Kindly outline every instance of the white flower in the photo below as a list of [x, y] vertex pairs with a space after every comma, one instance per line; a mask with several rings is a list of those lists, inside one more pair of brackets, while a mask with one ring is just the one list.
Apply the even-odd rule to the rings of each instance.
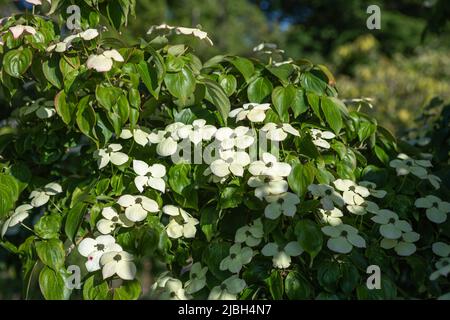
[[265, 176], [282, 177], [286, 177], [290, 174], [291, 170], [291, 166], [287, 163], [282, 162], [278, 162], [276, 156], [266, 152], [262, 154], [262, 160], [255, 161], [249, 165], [249, 171], [252, 175], [257, 176], [261, 175]]
[[21, 115], [27, 115], [34, 112], [39, 119], [47, 119], [53, 117], [56, 113], [56, 111], [54, 107], [54, 102], [52, 101], [46, 101], [45, 99], [41, 98], [34, 101], [31, 104], [31, 105], [23, 107], [19, 111]]
[[397, 175], [407, 175], [411, 173], [420, 178], [427, 175], [427, 168], [433, 166], [429, 160], [415, 160], [411, 158], [405, 154], [399, 154], [397, 159], [390, 161], [390, 166], [396, 169]]
[[442, 242], [435, 242], [437, 243], [433, 243], [432, 248], [433, 253], [441, 257], [448, 257], [450, 254], [450, 245], [447, 244]]
[[253, 250], [249, 247], [245, 247], [241, 248], [241, 244], [237, 243], [230, 247], [229, 255], [222, 260], [220, 264], [220, 270], [228, 270], [233, 273], [239, 273], [243, 266], [243, 265], [248, 264], [252, 260], [253, 254]]
[[322, 205], [324, 210], [331, 210], [335, 208], [335, 204], [336, 205], [341, 208], [344, 204], [344, 201], [341, 195], [335, 191], [333, 187], [323, 184], [311, 184], [308, 189], [314, 197], [321, 198], [320, 201]]
[[36, 34], [36, 29], [30, 26], [18, 25], [16, 26], [10, 27], [9, 30], [12, 34], [14, 39], [17, 39], [25, 33], [28, 34], [32, 35]]
[[280, 124], [276, 124], [271, 122], [266, 124], [260, 129], [265, 132], [266, 132], [266, 136], [269, 140], [276, 141], [283, 141], [287, 138], [289, 133], [290, 134], [296, 136], [300, 136], [299, 131], [297, 130], [288, 123]]
[[158, 296], [159, 299], [164, 300], [189, 300], [191, 297], [187, 295], [183, 286], [182, 282], [178, 279], [173, 278], [168, 276], [166, 276], [157, 281], [153, 287], [153, 290], [161, 291]]
[[102, 271], [103, 279], [108, 278], [116, 274], [123, 280], [134, 280], [136, 273], [136, 267], [133, 261], [133, 256], [125, 251], [118, 250], [114, 251], [107, 252], [102, 255], [100, 259], [100, 264], [103, 266]]
[[7, 229], [15, 226], [23, 222], [29, 215], [29, 210], [33, 209], [33, 206], [32, 206], [28, 204], [23, 204], [25, 205], [21, 205], [15, 209], [14, 213], [3, 223], [1, 233], [1, 238], [2, 236], [3, 238], [7, 231]]
[[125, 164], [129, 159], [128, 155], [120, 151], [123, 147], [119, 144], [110, 144], [107, 148], [96, 150], [94, 153], [94, 158], [98, 160], [99, 170], [103, 168], [110, 162], [115, 165], [119, 166]]
[[275, 242], [268, 243], [262, 248], [261, 253], [265, 256], [272, 256], [273, 266], [277, 268], [284, 269], [289, 267], [291, 263], [291, 257], [298, 256], [303, 253], [303, 249], [297, 241], [293, 241], [286, 244], [282, 250]]
[[287, 192], [280, 195], [269, 195], [265, 197], [265, 200], [270, 203], [266, 207], [264, 213], [266, 217], [273, 220], [278, 218], [282, 214], [289, 217], [293, 217], [297, 210], [297, 206], [300, 202], [299, 197], [293, 193]]
[[84, 40], [89, 41], [94, 39], [99, 36], [99, 33], [97, 29], [88, 29], [86, 30], [81, 32], [77, 34], [78, 36]]
[[350, 180], [346, 179], [338, 179], [333, 182], [334, 186], [335, 184], [336, 189], [343, 192], [343, 198], [345, 203], [351, 205], [359, 205], [364, 202], [364, 198], [369, 196], [370, 194], [368, 189], [362, 186], [357, 185], [356, 183]]
[[147, 34], [151, 34], [156, 30], [166, 30], [173, 31], [177, 34], [188, 35], [193, 36], [201, 40], [205, 40], [208, 44], [212, 46], [213, 44], [212, 40], [208, 37], [207, 33], [197, 28], [178, 27], [172, 26], [165, 24], [164, 24], [157, 26], [153, 26], [148, 30]]
[[365, 239], [358, 235], [358, 230], [350, 225], [344, 224], [340, 224], [335, 226], [326, 226], [321, 228], [322, 232], [330, 237], [327, 242], [327, 247], [331, 250], [335, 252], [346, 254], [352, 251], [353, 246], [360, 248], [365, 248], [366, 244]]
[[265, 112], [270, 109], [270, 104], [267, 103], [263, 104], [251, 103], [243, 104], [243, 108], [238, 108], [233, 110], [229, 113], [229, 117], [236, 118], [236, 122], [243, 120], [246, 118], [252, 122], [256, 123], [259, 122], [263, 122], [266, 116]]
[[423, 176], [418, 177], [423, 180], [428, 180], [433, 187], [437, 190], [440, 188], [440, 184], [442, 181], [438, 176], [431, 174], [427, 174]]
[[384, 198], [386, 195], [388, 193], [384, 190], [377, 190], [376, 187], [377, 187], [375, 183], [368, 181], [361, 181], [360, 180], [359, 185], [365, 187], [369, 190], [371, 196], [378, 198]]
[[142, 146], [146, 146], [149, 142], [148, 138], [149, 134], [146, 132], [140, 129], [135, 129], [132, 131], [129, 129], [123, 129], [120, 135], [120, 138], [125, 139], [129, 139], [133, 137], [134, 141], [138, 144]]
[[114, 231], [117, 226], [130, 227], [133, 225], [133, 222], [129, 221], [124, 214], [118, 214], [114, 208], [110, 207], [106, 207], [102, 209], [102, 214], [103, 218], [98, 221], [96, 225], [98, 231], [103, 234], [109, 234]]
[[45, 204], [49, 201], [50, 197], [58, 194], [62, 192], [62, 186], [57, 183], [53, 182], [44, 186], [44, 188], [32, 191], [30, 195], [29, 199], [33, 199], [31, 201], [31, 205], [34, 207], [39, 207]]
[[262, 222], [260, 218], [257, 218], [251, 225], [247, 225], [240, 228], [236, 231], [235, 238], [235, 243], [245, 243], [247, 246], [252, 247], [259, 245], [264, 235], [263, 226]]
[[237, 151], [228, 150], [220, 152], [220, 158], [215, 160], [211, 163], [209, 168], [214, 175], [221, 178], [225, 177], [231, 174], [242, 177], [244, 174], [244, 169], [250, 162], [250, 157], [246, 152], [242, 151]]
[[88, 69], [94, 69], [98, 72], [106, 72], [111, 70], [113, 65], [113, 61], [122, 62], [124, 62], [124, 59], [117, 50], [113, 49], [114, 50], [107, 50], [102, 53], [103, 54], [97, 55], [93, 55], [89, 56], [89, 57], [86, 64]]
[[158, 164], [154, 164], [150, 166], [144, 162], [139, 160], [133, 160], [133, 168], [134, 172], [138, 175], [134, 180], [135, 185], [138, 190], [142, 193], [144, 189], [144, 186], [148, 186], [163, 193], [165, 192], [165, 182], [163, 178], [166, 174], [166, 169], [164, 165]]
[[380, 243], [380, 246], [385, 249], [390, 249], [394, 248], [394, 249], [399, 256], [410, 256], [416, 251], [416, 247], [414, 243], [420, 239], [420, 235], [416, 232], [410, 231], [411, 232], [406, 232], [402, 234], [401, 239], [393, 239], [383, 238]]
[[195, 226], [199, 224], [199, 221], [183, 209], [172, 205], [167, 205], [162, 208], [164, 213], [172, 217], [172, 218], [167, 227], [166, 231], [168, 236], [175, 239], [182, 237], [189, 238], [194, 238], [197, 230]]
[[233, 129], [227, 127], [223, 127], [218, 129], [215, 134], [215, 138], [219, 143], [220, 147], [224, 150], [235, 148], [243, 150], [248, 148], [253, 144], [255, 140], [252, 133], [251, 129], [243, 126], [239, 126], [233, 130]]
[[208, 269], [208, 267], [202, 267], [200, 263], [201, 262], [196, 262], [191, 266], [190, 273], [190, 278], [185, 284], [185, 291], [189, 294], [191, 294], [199, 291], [205, 287], [206, 283], [206, 276]]
[[177, 151], [178, 145], [178, 141], [181, 139], [178, 135], [178, 130], [186, 125], [180, 122], [176, 122], [167, 126], [166, 126], [165, 130], [160, 130], [156, 133], [151, 133], [148, 138], [151, 144], [157, 144], [156, 150], [159, 155], [164, 157], [173, 155]]
[[238, 277], [238, 275], [233, 275], [222, 282], [222, 284], [213, 288], [208, 296], [208, 300], [236, 300], [238, 294], [246, 288], [246, 282]]
[[287, 192], [288, 188], [288, 183], [281, 177], [259, 176], [254, 176], [249, 178], [248, 183], [249, 186], [255, 188], [255, 196], [262, 200], [265, 196], [272, 195], [276, 195], [281, 194]]
[[71, 35], [65, 38], [64, 40], [49, 46], [46, 50], [47, 50], [47, 52], [55, 51], [61, 53], [66, 51], [72, 46], [72, 42], [77, 39], [79, 38], [78, 34], [76, 35]]
[[96, 271], [100, 269], [100, 259], [104, 253], [114, 251], [123, 251], [120, 245], [116, 243], [114, 238], [110, 235], [100, 235], [96, 239], [88, 238], [83, 239], [78, 246], [78, 250], [81, 255], [88, 258], [87, 262], [85, 263], [86, 269], [90, 272]]
[[447, 276], [450, 272], [450, 258], [443, 258], [441, 259], [435, 263], [435, 266], [437, 270], [430, 275], [429, 279], [432, 281], [436, 280], [437, 279], [441, 276], [447, 277]]
[[408, 222], [404, 220], [400, 220], [397, 214], [389, 210], [384, 209], [378, 211], [377, 214], [372, 217], [371, 220], [382, 226], [379, 227], [379, 231], [382, 236], [388, 239], [395, 240], [401, 238], [402, 234], [408, 232], [412, 232], [412, 227]]
[[376, 214], [379, 210], [379, 206], [375, 203], [364, 199], [364, 201], [363, 202], [358, 204], [348, 205], [346, 207], [348, 211], [356, 215], [364, 215], [368, 212]]
[[[42, 5], [42, 1], [40, 0], [26, 0], [24, 1], [33, 5]], [[51, 0], [47, 0], [48, 3], [51, 4]]]
[[330, 145], [328, 141], [325, 140], [330, 140], [336, 137], [335, 134], [329, 131], [323, 131], [316, 129], [311, 129], [310, 132], [312, 137], [312, 141], [315, 145], [324, 149], [329, 149]]
[[130, 221], [135, 222], [143, 221], [147, 216], [148, 213], [155, 213], [159, 211], [158, 203], [154, 200], [144, 196], [123, 195], [119, 198], [117, 202], [120, 206], [125, 207], [125, 215]]
[[321, 220], [325, 223], [330, 224], [328, 225], [335, 226], [341, 224], [342, 224], [342, 220], [339, 218], [343, 217], [343, 214], [341, 210], [337, 208], [333, 208], [335, 209], [329, 210], [319, 209], [319, 211], [321, 216]]
[[198, 119], [193, 121], [192, 125], [188, 125], [181, 127], [178, 131], [178, 135], [181, 139], [185, 139], [189, 138], [192, 143], [197, 144], [203, 141], [210, 141], [215, 134], [218, 129], [212, 125], [206, 124], [206, 120], [202, 119]]
[[415, 202], [415, 206], [418, 208], [426, 208], [426, 215], [429, 220], [435, 223], [439, 224], [445, 222], [447, 219], [447, 214], [450, 213], [450, 203], [443, 201], [438, 197], [431, 195], [425, 196], [427, 197], [417, 199]]

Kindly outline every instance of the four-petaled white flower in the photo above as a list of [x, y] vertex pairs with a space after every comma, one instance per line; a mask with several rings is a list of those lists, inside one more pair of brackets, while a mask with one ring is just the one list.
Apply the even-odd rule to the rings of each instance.
[[370, 194], [369, 190], [366, 187], [360, 186], [351, 180], [345, 179], [336, 179], [333, 183], [337, 190], [342, 191], [343, 195], [344, 202], [349, 205], [359, 205], [363, 203], [365, 198], [369, 196]]
[[9, 30], [12, 34], [14, 39], [17, 39], [23, 35], [21, 34], [28, 34], [32, 35], [36, 34], [36, 29], [30, 26], [18, 25], [16, 26], [10, 27]]
[[242, 177], [244, 174], [244, 169], [250, 162], [250, 158], [248, 154], [243, 151], [239, 151], [228, 150], [220, 152], [220, 158], [215, 160], [211, 163], [209, 168], [214, 175], [221, 178], [226, 177], [231, 174]]
[[100, 263], [102, 267], [102, 271], [103, 279], [106, 279], [116, 274], [123, 280], [134, 280], [136, 273], [136, 267], [133, 261], [134, 259], [132, 255], [124, 251], [119, 250], [115, 251], [110, 251], [103, 254], [100, 259]]
[[109, 162], [115, 165], [119, 166], [125, 164], [129, 159], [128, 155], [120, 151], [123, 147], [119, 144], [110, 144], [107, 148], [99, 149], [94, 152], [94, 158], [96, 159], [100, 169], [104, 168]]
[[427, 175], [427, 168], [433, 166], [429, 160], [416, 160], [411, 158], [405, 154], [402, 153], [397, 156], [398, 159], [393, 159], [395, 160], [390, 161], [390, 166], [396, 169], [397, 175], [407, 175], [411, 173], [419, 178]]
[[53, 196], [62, 193], [62, 186], [57, 183], [53, 182], [46, 185], [41, 189], [36, 190], [32, 191], [29, 198], [31, 199], [31, 205], [34, 207], [39, 207], [45, 204], [50, 200], [50, 196]]
[[158, 294], [157, 297], [161, 300], [189, 300], [191, 297], [187, 295], [183, 287], [183, 283], [178, 279], [168, 276], [164, 276], [156, 282], [154, 286], [153, 285], [153, 290], [156, 290]]
[[126, 218], [133, 222], [137, 222], [145, 220], [149, 212], [150, 213], [155, 213], [159, 211], [158, 205], [156, 201], [147, 197], [143, 196], [123, 195], [118, 199], [117, 203], [121, 206], [125, 208], [125, 214]]
[[233, 275], [222, 282], [221, 286], [215, 286], [211, 291], [208, 297], [208, 300], [236, 300], [238, 294], [244, 290], [246, 286], [246, 282], [238, 277], [238, 275]]
[[118, 214], [114, 208], [110, 207], [106, 207], [102, 209], [102, 214], [103, 218], [98, 221], [96, 225], [98, 231], [103, 234], [109, 234], [115, 230], [117, 226], [129, 227], [133, 226], [133, 222], [129, 221], [124, 214]]
[[329, 149], [330, 145], [328, 141], [325, 140], [330, 140], [336, 137], [335, 134], [329, 131], [323, 131], [316, 129], [311, 129], [310, 131], [312, 139], [313, 144], [324, 149]]
[[408, 222], [404, 220], [400, 220], [398, 216], [395, 212], [385, 209], [379, 211], [370, 219], [373, 221], [381, 225], [379, 229], [380, 234], [385, 238], [393, 240], [399, 239], [403, 233], [412, 232], [412, 227]]
[[426, 208], [426, 215], [429, 220], [437, 224], [443, 223], [447, 220], [447, 216], [450, 211], [450, 203], [443, 201], [438, 197], [431, 195], [425, 196], [427, 197], [420, 198], [415, 201], [415, 206], [418, 208]]
[[160, 164], [154, 164], [150, 166], [144, 162], [139, 160], [133, 160], [133, 168], [134, 172], [138, 175], [134, 180], [135, 185], [138, 190], [142, 193], [144, 189], [144, 186], [148, 186], [163, 193], [165, 192], [165, 182], [163, 178], [166, 174], [166, 169], [164, 165]]
[[220, 146], [222, 150], [225, 150], [235, 148], [239, 149], [244, 150], [251, 146], [255, 140], [253, 133], [249, 127], [239, 126], [234, 129], [227, 127], [220, 128], [216, 131], [215, 136], [216, 141], [218, 141]]
[[256, 123], [263, 122], [266, 116], [265, 112], [270, 109], [270, 104], [267, 103], [263, 104], [252, 103], [244, 104], [242, 108], [238, 108], [233, 110], [229, 113], [229, 117], [236, 118], [236, 122], [243, 120], [246, 118], [250, 121]]
[[110, 235], [101, 235], [94, 239], [90, 238], [86, 238], [82, 240], [78, 246], [78, 250], [81, 255], [88, 258], [85, 264], [86, 268], [89, 272], [93, 272], [100, 269], [100, 260], [103, 254], [112, 251], [123, 251], [120, 245], [116, 243], [115, 239]]
[[420, 235], [413, 231], [403, 233], [400, 239], [393, 239], [383, 238], [380, 243], [380, 246], [385, 249], [390, 249], [394, 248], [395, 252], [400, 256], [409, 256], [413, 254], [416, 250], [416, 246], [415, 246], [414, 242], [416, 242], [420, 239]]
[[157, 26], [153, 26], [148, 30], [147, 34], [152, 34], [156, 30], [167, 30], [175, 32], [176, 34], [187, 35], [193, 36], [201, 40], [205, 40], [208, 44], [212, 46], [213, 44], [212, 40], [209, 38], [206, 32], [201, 30], [197, 28], [179, 27], [167, 25], [168, 24], [164, 24]]
[[278, 195], [269, 195], [265, 197], [265, 200], [270, 203], [266, 207], [264, 213], [266, 217], [273, 220], [278, 218], [282, 214], [289, 217], [293, 217], [297, 210], [297, 206], [300, 202], [299, 198], [295, 193], [288, 192]]
[[192, 143], [197, 144], [203, 141], [210, 141], [216, 133], [217, 129], [214, 125], [208, 125], [204, 119], [198, 119], [193, 121], [192, 125], [186, 125], [178, 130], [178, 134], [179, 138], [184, 139], [188, 138]]
[[[33, 5], [42, 5], [42, 1], [40, 0], [26, 0], [24, 1]], [[48, 3], [51, 4], [51, 0], [47, 0]]]
[[380, 210], [378, 205], [376, 203], [364, 199], [364, 201], [360, 203], [356, 203], [351, 205], [347, 205], [346, 207], [348, 211], [356, 215], [364, 215], [368, 212], [376, 214]]
[[153, 144], [157, 144], [156, 150], [159, 155], [164, 157], [174, 155], [178, 148], [178, 141], [181, 139], [178, 135], [178, 130], [186, 125], [180, 122], [176, 122], [166, 126], [165, 130], [159, 130], [155, 133], [156, 132], [149, 134], [149, 141]]
[[368, 181], [361, 181], [360, 180], [359, 185], [364, 187], [368, 189], [370, 193], [371, 196], [378, 198], [383, 198], [386, 196], [387, 192], [384, 190], [378, 190], [376, 189], [377, 187], [375, 183]]
[[185, 291], [189, 294], [191, 294], [199, 291], [205, 287], [206, 283], [206, 276], [208, 269], [208, 267], [202, 267], [200, 263], [201, 262], [196, 262], [191, 266], [190, 271], [190, 278], [185, 284]]
[[98, 72], [106, 72], [111, 70], [113, 65], [113, 61], [120, 62], [124, 62], [124, 58], [121, 55], [117, 50], [113, 49], [114, 50], [107, 50], [102, 53], [103, 54], [89, 56], [89, 57], [86, 63], [88, 69], [93, 69], [97, 71]]
[[433, 253], [441, 257], [449, 257], [450, 255], [450, 245], [443, 242], [435, 242], [437, 243], [433, 243], [432, 248]]
[[28, 204], [23, 204], [16, 208], [10, 217], [3, 223], [1, 233], [1, 237], [5, 237], [4, 236], [9, 228], [13, 227], [23, 222], [29, 215], [29, 210], [33, 209], [33, 206], [32, 206]]
[[70, 35], [63, 40], [59, 42], [49, 46], [47, 49], [48, 52], [55, 51], [60, 53], [64, 52], [69, 49], [72, 45], [72, 42], [76, 40], [81, 38], [82, 39], [88, 41], [92, 40], [99, 36], [99, 33], [97, 29], [88, 29], [86, 30], [73, 35]]
[[335, 191], [333, 187], [325, 184], [311, 184], [308, 189], [314, 197], [320, 198], [320, 202], [325, 210], [331, 210], [335, 208], [335, 204], [336, 205], [341, 208], [344, 204], [344, 201], [341, 195]]
[[447, 276], [450, 272], [450, 258], [443, 258], [441, 259], [435, 263], [435, 266], [437, 270], [430, 275], [429, 279], [432, 281], [433, 281], [439, 278], [440, 276], [447, 277]]
[[254, 176], [249, 178], [248, 182], [247, 182], [249, 186], [255, 188], [255, 196], [262, 200], [265, 196], [272, 195], [278, 195], [284, 193], [288, 191], [288, 182], [281, 177], [261, 176]]
[[134, 130], [128, 129], [124, 129], [121, 131], [120, 138], [123, 139], [128, 139], [133, 138], [136, 143], [142, 146], [146, 146], [149, 142], [149, 133], [146, 132], [140, 129], [132, 129]]
[[278, 162], [277, 158], [273, 155], [266, 152], [262, 154], [262, 159], [252, 162], [249, 167], [249, 171], [252, 175], [257, 176], [263, 175], [264, 176], [282, 177], [286, 177], [290, 174], [291, 170], [291, 166], [287, 163], [282, 162]]
[[365, 248], [366, 244], [365, 239], [360, 236], [357, 229], [349, 225], [345, 224], [340, 224], [335, 226], [325, 226], [321, 229], [323, 233], [330, 237], [327, 242], [327, 247], [334, 252], [346, 254], [352, 251], [353, 246], [360, 248]]
[[222, 260], [220, 264], [220, 270], [228, 270], [233, 273], [239, 273], [243, 266], [243, 265], [248, 264], [252, 260], [253, 254], [253, 250], [249, 247], [244, 247], [242, 248], [240, 243], [237, 243], [230, 247], [229, 255]]
[[289, 123], [277, 124], [271, 122], [266, 124], [260, 130], [266, 132], [266, 136], [269, 140], [276, 141], [283, 141], [288, 137], [288, 133], [294, 136], [300, 136], [299, 131], [297, 130], [291, 125]]
[[245, 243], [247, 246], [252, 247], [259, 245], [264, 235], [263, 226], [262, 222], [260, 218], [258, 218], [250, 225], [246, 225], [240, 228], [236, 231], [235, 238], [235, 243]]
[[328, 225], [335, 226], [341, 224], [342, 224], [342, 220], [339, 218], [343, 217], [343, 214], [341, 210], [337, 208], [333, 208], [335, 209], [329, 210], [319, 209], [319, 211], [321, 216], [321, 220], [325, 223], [330, 224]]
[[181, 237], [190, 238], [194, 238], [197, 230], [195, 226], [199, 224], [199, 221], [183, 209], [172, 205], [166, 205], [161, 209], [164, 213], [172, 217], [172, 218], [166, 228], [167, 235], [171, 238], [176, 239]]
[[291, 263], [291, 257], [297, 256], [301, 255], [304, 251], [303, 249], [297, 241], [293, 241], [288, 243], [282, 248], [277, 244], [273, 242], [267, 244], [262, 248], [261, 253], [265, 256], [270, 256], [274, 258], [272, 258], [273, 266], [277, 268], [284, 269], [289, 267]]

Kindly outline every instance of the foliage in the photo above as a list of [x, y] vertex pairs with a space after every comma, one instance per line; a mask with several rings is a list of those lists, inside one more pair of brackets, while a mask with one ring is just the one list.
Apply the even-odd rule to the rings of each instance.
[[[115, 40], [93, 28], [102, 20], [113, 32], [127, 23], [128, 1], [99, 2], [86, 0], [81, 31], [74, 32], [73, 37], [61, 39], [58, 24], [34, 14], [14, 15], [1, 26], [1, 86], [8, 108], [0, 129], [1, 170], [0, 179], [0, 218], [2, 222], [2, 246], [20, 257], [23, 267], [24, 297], [29, 297], [29, 284], [37, 282], [45, 299], [64, 299], [81, 296], [85, 299], [137, 299], [142, 291], [135, 273], [143, 258], [150, 257], [166, 267], [151, 289], [154, 297], [164, 299], [284, 299], [359, 299], [434, 298], [449, 292], [448, 271], [448, 190], [434, 171], [431, 157], [399, 145], [394, 137], [374, 119], [358, 111], [350, 111], [338, 95], [334, 78], [327, 68], [304, 59], [289, 63], [269, 63], [224, 54], [202, 62], [186, 44], [171, 45], [171, 33], [208, 40], [203, 30], [162, 26], [137, 45], [127, 46], [117, 34]], [[174, 156], [184, 146], [205, 146], [213, 142], [218, 143], [216, 158], [211, 162], [174, 161]], [[250, 158], [249, 148], [255, 140], [254, 131], [281, 145], [263, 154], [259, 160]], [[373, 291], [366, 288], [366, 267], [376, 264], [382, 269], [382, 289]], [[66, 283], [70, 276], [68, 268], [82, 260], [82, 289], [71, 289]], [[10, 238], [10, 228], [18, 226], [28, 237], [24, 239]]]

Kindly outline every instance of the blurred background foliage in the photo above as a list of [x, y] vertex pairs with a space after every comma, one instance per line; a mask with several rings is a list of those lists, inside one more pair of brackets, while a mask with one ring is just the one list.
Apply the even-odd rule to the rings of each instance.
[[[337, 87], [342, 98], [348, 99], [364, 97], [373, 98], [371, 110], [366, 104], [363, 109], [377, 118], [380, 124], [399, 134], [410, 133], [417, 128], [428, 128], [427, 135], [433, 135], [433, 124], [426, 124], [419, 118], [423, 111], [428, 112], [430, 105], [439, 110], [433, 111], [436, 116], [441, 114], [439, 128], [448, 141], [449, 130], [448, 125], [450, 106], [443, 107], [443, 103], [429, 103], [437, 95], [444, 101], [450, 101], [450, 0], [243, 0], [137, 0], [136, 17], [130, 20], [125, 36], [128, 42], [132, 43], [143, 37], [151, 25], [167, 24], [191, 27], [199, 26], [209, 33], [215, 45], [211, 47], [198, 43], [193, 43], [197, 54], [204, 59], [214, 55], [228, 53], [254, 57], [253, 47], [263, 42], [275, 43], [280, 48], [285, 50], [285, 56], [295, 59], [306, 58], [316, 63], [325, 63], [337, 77]], [[17, 261], [11, 261], [5, 250], [0, 250], [0, 289], [8, 285], [8, 290], [0, 290], [0, 299], [18, 298], [21, 284], [10, 279], [16, 279]], [[370, 30], [366, 28], [367, 6], [377, 4], [381, 9], [381, 30]], [[24, 0], [0, 0], [0, 16], [6, 16], [24, 10]], [[443, 162], [447, 164], [449, 147], [447, 143], [445, 149]]]

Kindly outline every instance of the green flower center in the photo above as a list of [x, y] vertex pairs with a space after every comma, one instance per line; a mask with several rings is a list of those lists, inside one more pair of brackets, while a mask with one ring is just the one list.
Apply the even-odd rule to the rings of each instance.
[[234, 253], [233, 252], [230, 256], [231, 259], [235, 259], [236, 258], [236, 254]]
[[94, 247], [96, 247], [98, 251], [103, 251], [105, 249], [105, 245], [101, 244], [98, 244]]
[[225, 284], [221, 284], [220, 288], [222, 291], [227, 289], [227, 286]]
[[194, 279], [196, 279], [198, 277], [197, 274], [193, 273], [195, 274], [192, 274], [191, 278]]
[[341, 234], [341, 236], [346, 237], [348, 236], [348, 232], [346, 231], [342, 231]]
[[389, 223], [393, 224], [394, 223], [396, 222], [396, 219], [392, 218], [390, 218], [388, 222]]
[[122, 259], [121, 255], [120, 254], [116, 254], [118, 255], [115, 255], [113, 259], [118, 262]]
[[112, 218], [111, 221], [114, 222], [118, 222], [119, 221], [119, 217], [116, 216]]
[[141, 204], [142, 202], [142, 198], [139, 197], [135, 199], [135, 203], [137, 204]]
[[329, 196], [333, 193], [332, 192], [330, 189], [327, 189], [325, 192], [326, 195]]

